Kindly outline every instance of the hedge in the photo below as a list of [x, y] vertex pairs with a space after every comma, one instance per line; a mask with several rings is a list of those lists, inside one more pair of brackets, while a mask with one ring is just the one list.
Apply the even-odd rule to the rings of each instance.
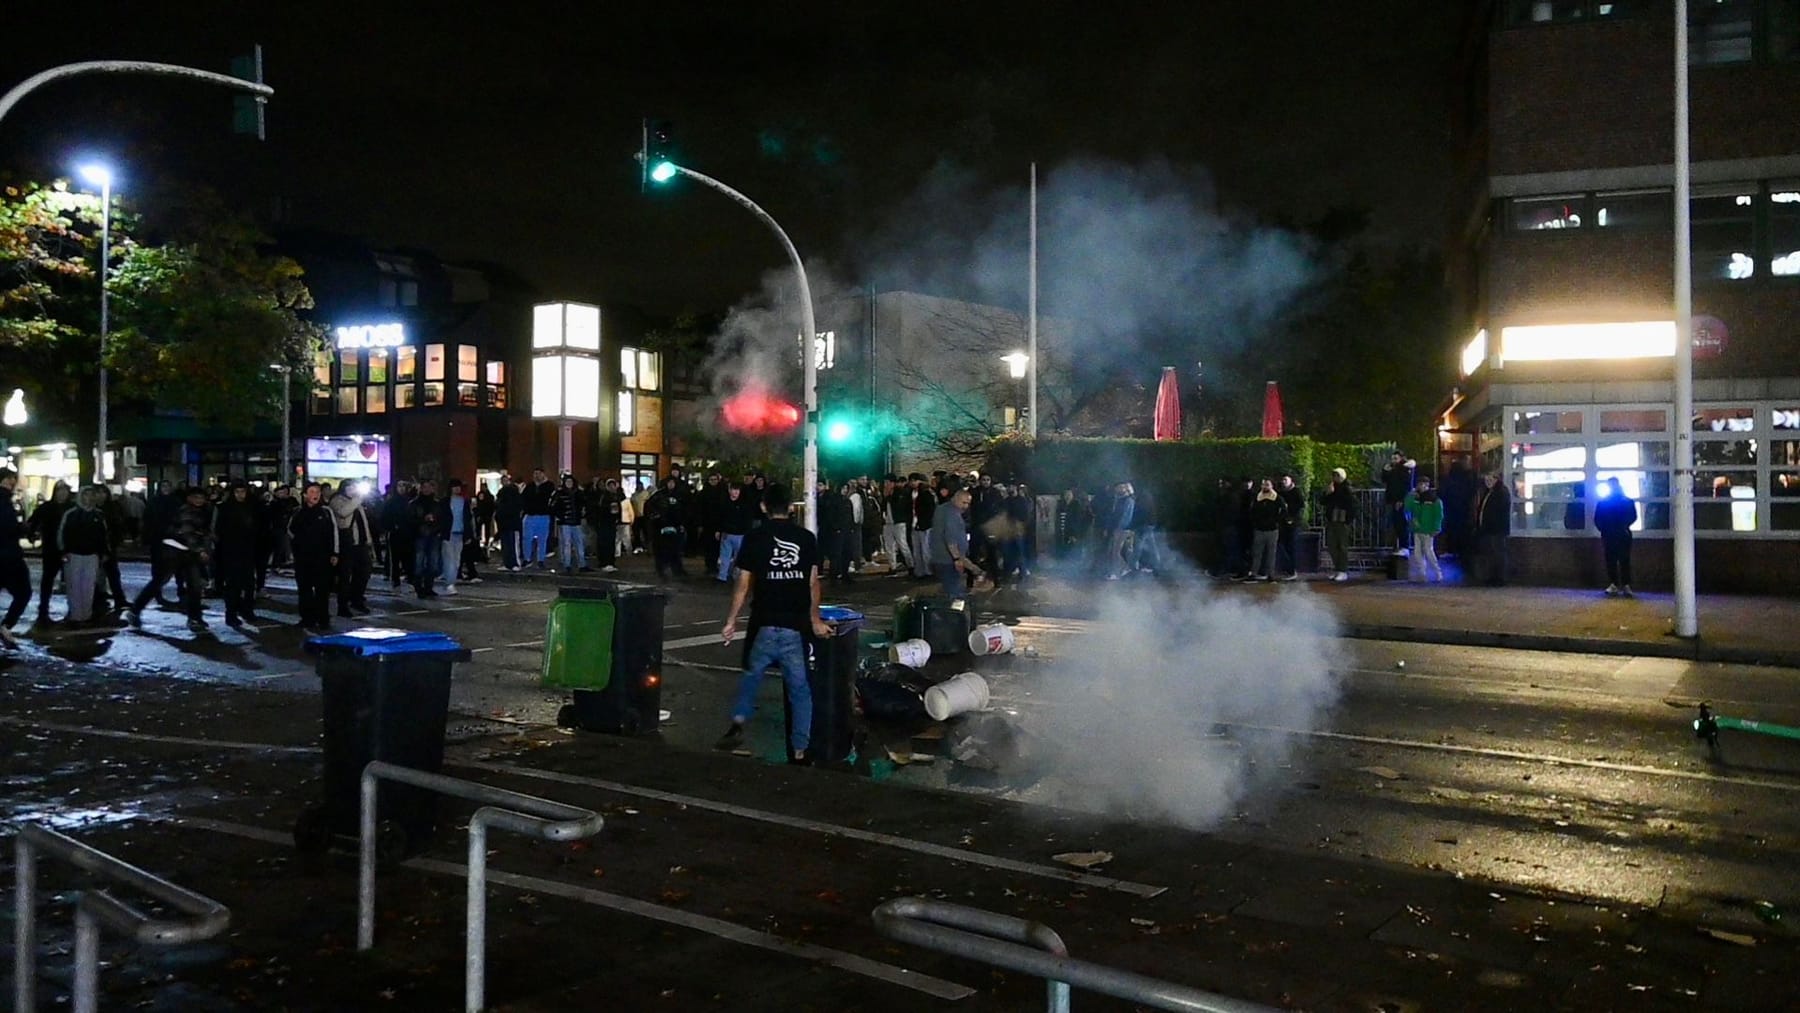
[[1333, 467], [1344, 467], [1355, 486], [1372, 485], [1371, 462], [1385, 463], [1392, 444], [1323, 444], [1306, 437], [1160, 441], [1130, 439], [1047, 437], [1034, 443], [1006, 438], [991, 443], [984, 470], [1004, 479], [1022, 480], [1041, 493], [1061, 492], [1072, 487], [1090, 491], [1124, 480], [1152, 493], [1163, 528], [1172, 531], [1204, 531], [1217, 529], [1218, 480], [1226, 479], [1235, 491], [1240, 479], [1293, 475], [1312, 509], [1314, 489], [1322, 488]]

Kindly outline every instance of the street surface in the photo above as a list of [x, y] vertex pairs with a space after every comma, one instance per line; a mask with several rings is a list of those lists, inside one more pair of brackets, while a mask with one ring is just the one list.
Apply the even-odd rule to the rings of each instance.
[[[576, 845], [491, 836], [488, 999], [492, 1009], [1014, 1010], [1042, 1002], [1041, 982], [881, 939], [868, 914], [882, 900], [922, 894], [1043, 921], [1063, 934], [1074, 955], [1269, 1005], [1317, 1009], [1773, 1009], [1799, 1006], [1794, 919], [1800, 917], [1800, 747], [1782, 740], [1725, 732], [1722, 760], [1710, 759], [1690, 727], [1700, 700], [1724, 713], [1800, 725], [1796, 670], [1680, 660], [1362, 640], [1330, 641], [1329, 681], [1311, 707], [1267, 709], [1245, 699], [1306, 669], [1304, 637], [1259, 644], [1251, 620], [1356, 589], [1182, 587], [1171, 601], [1210, 602], [1245, 633], [1195, 644], [1153, 632], [1180, 615], [1146, 616], [1146, 654], [1114, 650], [1115, 671], [1070, 665], [1114, 633], [1097, 611], [1033, 609], [1031, 596], [1002, 596], [1019, 648], [1005, 657], [933, 661], [931, 672], [980, 671], [993, 689], [987, 715], [865, 728], [848, 771], [782, 766], [779, 680], [766, 679], [744, 757], [710, 749], [725, 724], [742, 645], [720, 643], [724, 586], [696, 576], [672, 585], [665, 631], [663, 729], [636, 741], [554, 728], [563, 695], [537, 687], [545, 614], [556, 576], [499, 577], [434, 601], [375, 594], [369, 625], [450, 632], [476, 653], [456, 670], [447, 772], [602, 811], [606, 828]], [[291, 625], [242, 634], [223, 627], [213, 602], [214, 632], [193, 638], [178, 613], [148, 610], [144, 628], [46, 633], [0, 659], [0, 726], [9, 822], [41, 820], [228, 904], [234, 924], [220, 939], [161, 952], [105, 942], [104, 1005], [162, 1010], [460, 1009], [465, 847], [460, 803], [428, 852], [381, 878], [376, 950], [355, 954], [355, 860], [339, 854], [317, 868], [296, 859], [288, 832], [301, 807], [317, 799], [318, 683]], [[69, 976], [70, 870], [41, 868], [39, 1007], [55, 1009]], [[884, 629], [906, 580], [866, 578], [827, 590]], [[291, 584], [276, 582], [267, 616], [293, 621]], [[1091, 850], [1113, 856], [1086, 870], [1054, 856]], [[1132, 1008], [1082, 992], [1079, 1009]], [[1155, 733], [1118, 734], [1120, 714]], [[1100, 707], [1071, 724], [1071, 703]]]

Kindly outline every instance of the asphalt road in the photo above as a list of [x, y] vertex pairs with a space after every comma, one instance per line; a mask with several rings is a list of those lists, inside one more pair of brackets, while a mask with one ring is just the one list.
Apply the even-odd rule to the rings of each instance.
[[[875, 727], [859, 740], [859, 777], [763, 765], [781, 751], [778, 683], [766, 681], [747, 759], [711, 753], [736, 679], [737, 647], [719, 643], [723, 588], [698, 578], [672, 587], [665, 636], [665, 725], [654, 742], [625, 742], [550, 728], [562, 695], [535, 686], [552, 575], [470, 585], [454, 598], [377, 597], [379, 625], [452, 632], [476, 653], [453, 682], [453, 760], [469, 773], [606, 812], [601, 853], [497, 844], [516, 888], [496, 910], [501, 952], [492, 991], [526, 1009], [574, 1008], [584, 989], [551, 969], [595, 917], [643, 967], [605, 987], [671, 1008], [749, 1008], [916, 1009], [972, 987], [965, 1008], [1016, 1008], [1029, 983], [878, 940], [866, 910], [891, 895], [934, 893], [1051, 922], [1083, 953], [1252, 999], [1317, 1008], [1514, 1008], [1523, 1001], [1571, 1008], [1792, 1005], [1800, 996], [1780, 968], [1796, 955], [1790, 923], [1759, 919], [1755, 903], [1800, 911], [1791, 861], [1800, 837], [1800, 751], [1788, 742], [1726, 732], [1723, 760], [1709, 758], [1690, 728], [1700, 699], [1727, 713], [1800, 725], [1794, 670], [1364, 641], [1342, 642], [1303, 707], [1276, 691], [1262, 708], [1241, 698], [1298, 678], [1297, 640], [1257, 653], [1157, 642], [1096, 672], [1083, 648], [1108, 635], [1091, 621], [1013, 616], [1015, 655], [933, 666], [944, 674], [971, 667], [987, 676], [994, 698], [982, 725]], [[275, 845], [307, 797], [317, 729], [316, 681], [293, 628], [189, 635], [179, 615], [150, 611], [144, 630], [50, 633], [0, 662], [0, 732], [18, 744], [4, 772], [14, 818], [57, 818], [252, 912], [294, 886], [289, 854]], [[306, 888], [314, 901], [177, 968], [127, 957], [126, 995], [174, 1008], [350, 1008], [388, 992], [431, 1009], [455, 1001], [460, 889], [452, 840], [396, 885], [395, 910], [416, 910], [390, 962], [357, 963], [334, 1000], [301, 987], [338, 950], [352, 903], [340, 876]], [[1069, 880], [1063, 850], [1115, 852], [1102, 876], [1165, 889], [1151, 897]], [[831, 591], [884, 626], [888, 599], [911, 582], [868, 579]], [[1292, 588], [1221, 591], [1232, 604], [1275, 610]], [[729, 987], [695, 984], [694, 966], [717, 967]], [[1069, 694], [1071, 672], [1113, 695]], [[1139, 713], [1153, 735], [1116, 734]], [[336, 939], [286, 956], [295, 939]], [[270, 617], [292, 598], [277, 588]]]

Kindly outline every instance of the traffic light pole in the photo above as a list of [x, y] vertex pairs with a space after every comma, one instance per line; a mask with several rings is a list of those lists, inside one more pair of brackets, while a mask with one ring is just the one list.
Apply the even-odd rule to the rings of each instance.
[[747, 196], [718, 180], [696, 171], [669, 161], [668, 166], [678, 173], [710, 187], [728, 196], [749, 210], [775, 233], [789, 257], [796, 273], [802, 307], [802, 342], [804, 410], [803, 488], [804, 520], [807, 531], [817, 534], [818, 433], [817, 372], [816, 352], [817, 332], [810, 289], [804, 266], [793, 243], [777, 221]]
[[250, 93], [260, 102], [273, 95], [275, 91], [267, 85], [223, 74], [177, 65], [138, 61], [105, 60], [76, 63], [54, 67], [28, 78], [0, 97], [0, 122], [20, 100], [40, 86], [69, 77], [91, 74], [143, 74], [181, 77], [224, 86]]

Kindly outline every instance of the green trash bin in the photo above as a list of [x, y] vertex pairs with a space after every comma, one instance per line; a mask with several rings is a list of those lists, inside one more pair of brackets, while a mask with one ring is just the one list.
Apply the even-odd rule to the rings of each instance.
[[558, 726], [615, 734], [634, 735], [655, 732], [660, 722], [662, 636], [667, 593], [659, 588], [619, 584], [599, 589], [562, 587], [548, 615], [541, 685], [571, 691], [572, 703], [559, 709]]
[[613, 636], [617, 608], [609, 595], [602, 592], [590, 592], [586, 589], [564, 588], [550, 607], [547, 618], [540, 684], [548, 688], [600, 690], [609, 686], [612, 672]]

